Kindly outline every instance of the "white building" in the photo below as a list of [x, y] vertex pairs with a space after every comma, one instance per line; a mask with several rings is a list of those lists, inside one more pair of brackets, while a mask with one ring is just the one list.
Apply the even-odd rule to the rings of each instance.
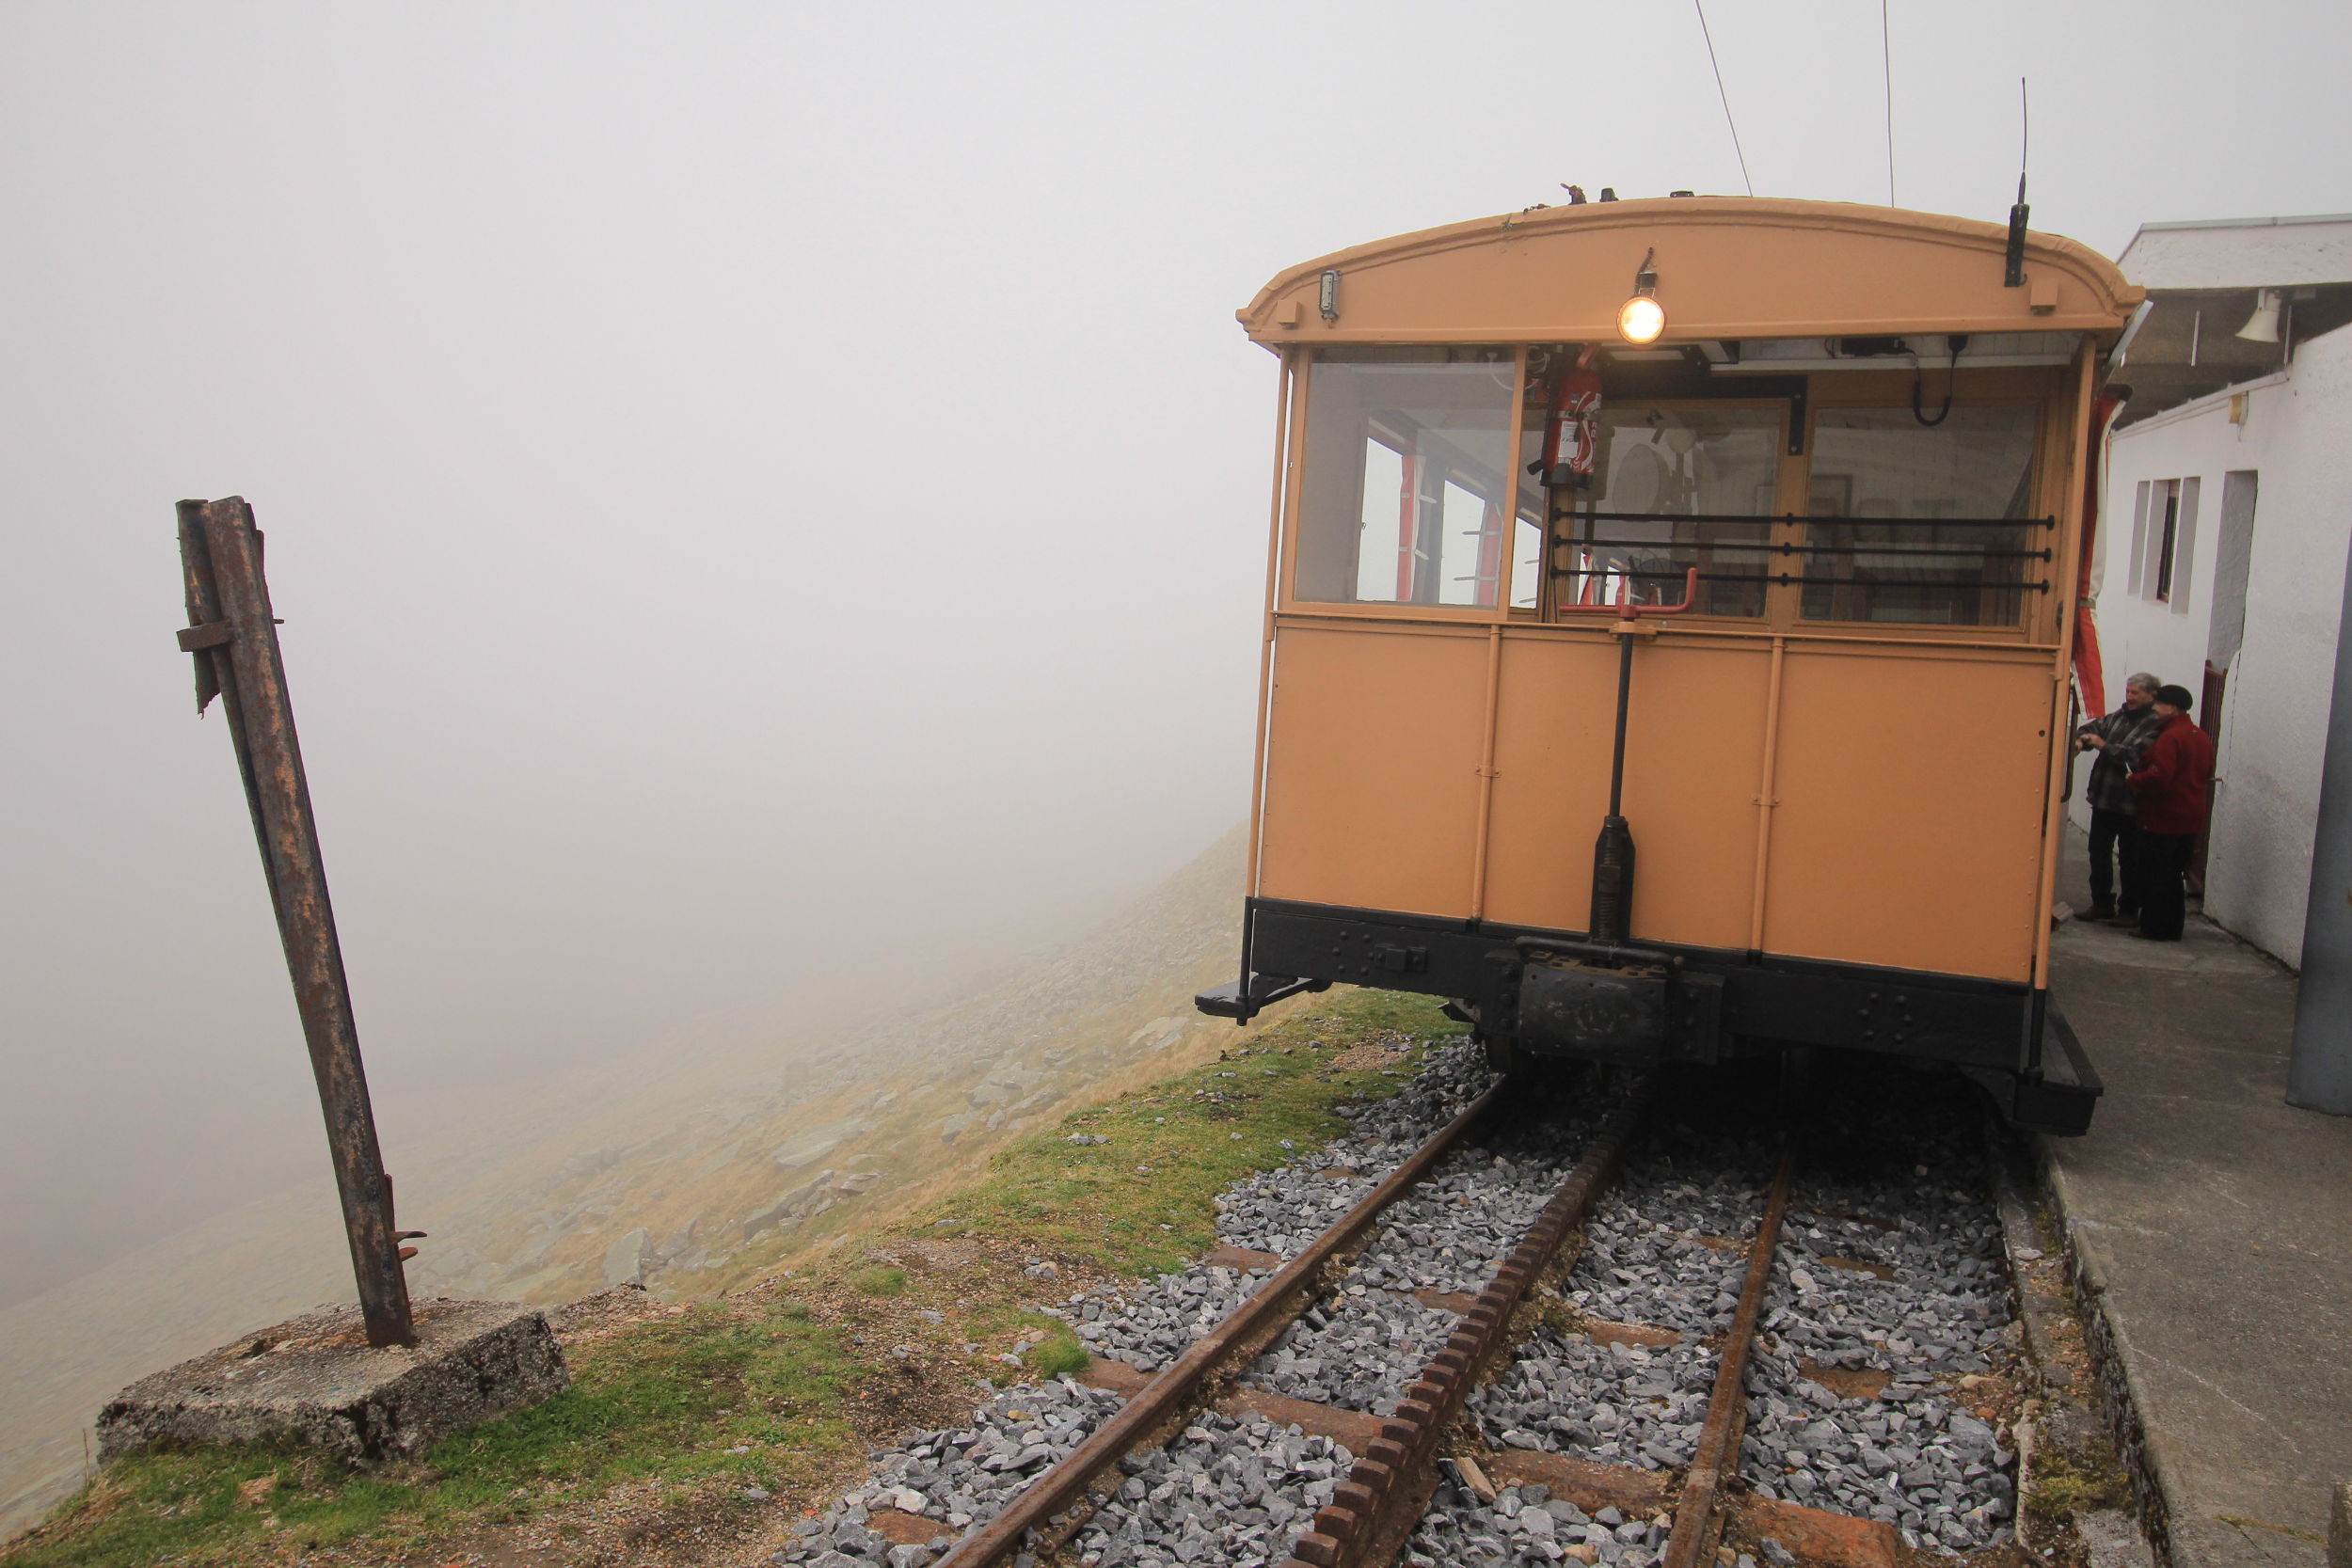
[[2218, 777], [2205, 873], [2205, 912], [2219, 924], [2290, 962], [2299, 961], [2323, 752], [2352, 528], [2352, 332], [2338, 330], [2352, 319], [2352, 214], [2145, 225], [2119, 260], [2127, 277], [2150, 290], [2151, 309], [2124, 345], [2116, 379], [2133, 388], [2110, 445], [2092, 583], [2110, 707], [2127, 673], [2146, 670], [2199, 694], [2198, 717], [2218, 740]]

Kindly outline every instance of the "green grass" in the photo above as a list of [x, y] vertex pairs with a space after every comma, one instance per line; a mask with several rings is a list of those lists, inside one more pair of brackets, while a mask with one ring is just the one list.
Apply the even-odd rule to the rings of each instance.
[[[1393, 1032], [1420, 1041], [1449, 1042], [1467, 1031], [1444, 1018], [1432, 999], [1378, 991], [1347, 991], [1246, 1040], [1220, 1061], [1068, 1117], [1059, 1127], [1000, 1150], [988, 1175], [930, 1211], [930, 1233], [1018, 1237], [1041, 1253], [1125, 1275], [1147, 1276], [1181, 1267], [1215, 1244], [1215, 1197], [1247, 1172], [1277, 1166], [1348, 1130], [1332, 1107], [1360, 1094], [1378, 1099], [1403, 1085], [1411, 1069], [1340, 1071], [1328, 1064], [1342, 1050]], [[1072, 1132], [1106, 1136], [1106, 1145], [1073, 1145]]]
[[[1025, 1275], [1018, 1259], [1035, 1257], [1138, 1277], [1179, 1267], [1215, 1243], [1215, 1196], [1245, 1173], [1285, 1164], [1347, 1129], [1335, 1105], [1401, 1087], [1421, 1050], [1389, 1073], [1334, 1069], [1340, 1052], [1378, 1037], [1447, 1040], [1462, 1034], [1427, 999], [1349, 990], [1319, 998], [1313, 1010], [1238, 1038], [1225, 1059], [1123, 1096], [1006, 1148], [968, 1187], [893, 1228], [858, 1237], [837, 1263], [801, 1270], [790, 1300], [756, 1291], [618, 1331], [569, 1354], [575, 1385], [552, 1401], [439, 1444], [421, 1465], [370, 1477], [339, 1470], [313, 1457], [257, 1448], [137, 1455], [114, 1465], [33, 1537], [0, 1554], [5, 1568], [131, 1568], [167, 1560], [189, 1564], [272, 1562], [343, 1542], [413, 1550], [455, 1532], [515, 1521], [629, 1483], [652, 1483], [675, 1507], [749, 1508], [735, 1489], [756, 1482], [782, 1499], [815, 1499], [860, 1461], [864, 1444], [850, 1413], [868, 1399], [886, 1408], [908, 1366], [886, 1359], [892, 1344], [915, 1344], [959, 1386], [976, 1371], [999, 1382], [1080, 1371], [1089, 1357], [1069, 1325], [1038, 1310], [1068, 1291], [1065, 1281]], [[964, 1235], [994, 1242], [987, 1261], [948, 1274], [866, 1262], [865, 1252], [890, 1240]], [[1070, 1143], [1076, 1132], [1107, 1136], [1107, 1145]]]
[[[574, 1495], [653, 1477], [689, 1493], [713, 1482], [782, 1488], [855, 1450], [855, 1437], [840, 1408], [860, 1370], [838, 1331], [787, 1312], [725, 1306], [702, 1307], [675, 1320], [636, 1325], [573, 1355], [574, 1386], [551, 1401], [438, 1444], [414, 1474], [368, 1477], [334, 1469], [316, 1458], [261, 1447], [135, 1455], [118, 1463], [59, 1515], [61, 1540], [37, 1539], [4, 1556], [10, 1568], [151, 1564], [167, 1556], [189, 1564], [248, 1560], [290, 1547], [325, 1546], [368, 1535], [418, 1539], [455, 1524], [486, 1525], [521, 1518]], [[263, 1477], [273, 1478], [263, 1496], [246, 1500]]]
[[1067, 1322], [1040, 1314], [1027, 1314], [1045, 1337], [1021, 1354], [1022, 1366], [1034, 1380], [1048, 1380], [1083, 1371], [1092, 1358]]
[[878, 1265], [856, 1270], [850, 1280], [858, 1289], [871, 1296], [896, 1296], [905, 1293], [909, 1275], [901, 1269]]

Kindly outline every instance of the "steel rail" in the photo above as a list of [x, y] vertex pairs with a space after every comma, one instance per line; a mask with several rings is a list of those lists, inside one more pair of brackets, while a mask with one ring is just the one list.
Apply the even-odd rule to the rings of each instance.
[[1311, 1302], [1319, 1273], [1363, 1236], [1379, 1214], [1419, 1183], [1467, 1132], [1501, 1101], [1507, 1080], [1493, 1085], [1445, 1126], [1303, 1252], [1284, 1265], [1247, 1301], [1141, 1388], [1092, 1436], [1042, 1474], [988, 1525], [961, 1541], [933, 1568], [991, 1568], [1012, 1558], [1030, 1530], [1043, 1530], [1084, 1501], [1093, 1484], [1129, 1452], [1165, 1438], [1163, 1424], [1193, 1408], [1193, 1398], [1238, 1356], [1253, 1357]]
[[1746, 1275], [1733, 1322], [1720, 1352], [1717, 1373], [1700, 1439], [1678, 1497], [1661, 1568], [1699, 1568], [1719, 1528], [1718, 1512], [1724, 1481], [1736, 1472], [1746, 1414], [1745, 1373], [1775, 1255], [1778, 1236], [1789, 1199], [1795, 1155], [1792, 1148], [1784, 1153], [1750, 1251]]
[[1411, 1384], [1371, 1444], [1295, 1545], [1282, 1568], [1367, 1568], [1393, 1560], [1418, 1522], [1435, 1484], [1433, 1477], [1439, 1441], [1495, 1354], [1503, 1348], [1513, 1314], [1604, 1190], [1647, 1108], [1654, 1084], [1645, 1082], [1613, 1113], [1445, 1343]]

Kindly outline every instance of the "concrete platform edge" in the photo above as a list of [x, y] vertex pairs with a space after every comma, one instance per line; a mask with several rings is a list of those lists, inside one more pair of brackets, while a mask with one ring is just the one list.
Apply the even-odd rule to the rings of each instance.
[[2066, 1174], [2049, 1156], [2048, 1139], [2039, 1135], [2032, 1140], [2040, 1195], [2048, 1207], [2071, 1282], [2108, 1432], [2133, 1482], [2143, 1529], [2165, 1568], [2192, 1568], [2176, 1555], [2170, 1523], [2176, 1513], [2163, 1440], [2149, 1430], [2142, 1415], [2146, 1403], [2126, 1351], [2127, 1338], [2106, 1308], [2106, 1270], [2074, 1222]]

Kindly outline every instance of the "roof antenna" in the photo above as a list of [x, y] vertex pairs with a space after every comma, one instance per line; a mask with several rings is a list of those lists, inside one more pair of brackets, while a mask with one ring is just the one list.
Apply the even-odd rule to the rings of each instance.
[[2029, 208], [2026, 201], [2026, 167], [2029, 150], [2029, 106], [2026, 78], [2021, 77], [2021, 156], [2017, 198], [2010, 212], [2006, 258], [2005, 287], [2022, 287], [2025, 282], [2023, 267]]

